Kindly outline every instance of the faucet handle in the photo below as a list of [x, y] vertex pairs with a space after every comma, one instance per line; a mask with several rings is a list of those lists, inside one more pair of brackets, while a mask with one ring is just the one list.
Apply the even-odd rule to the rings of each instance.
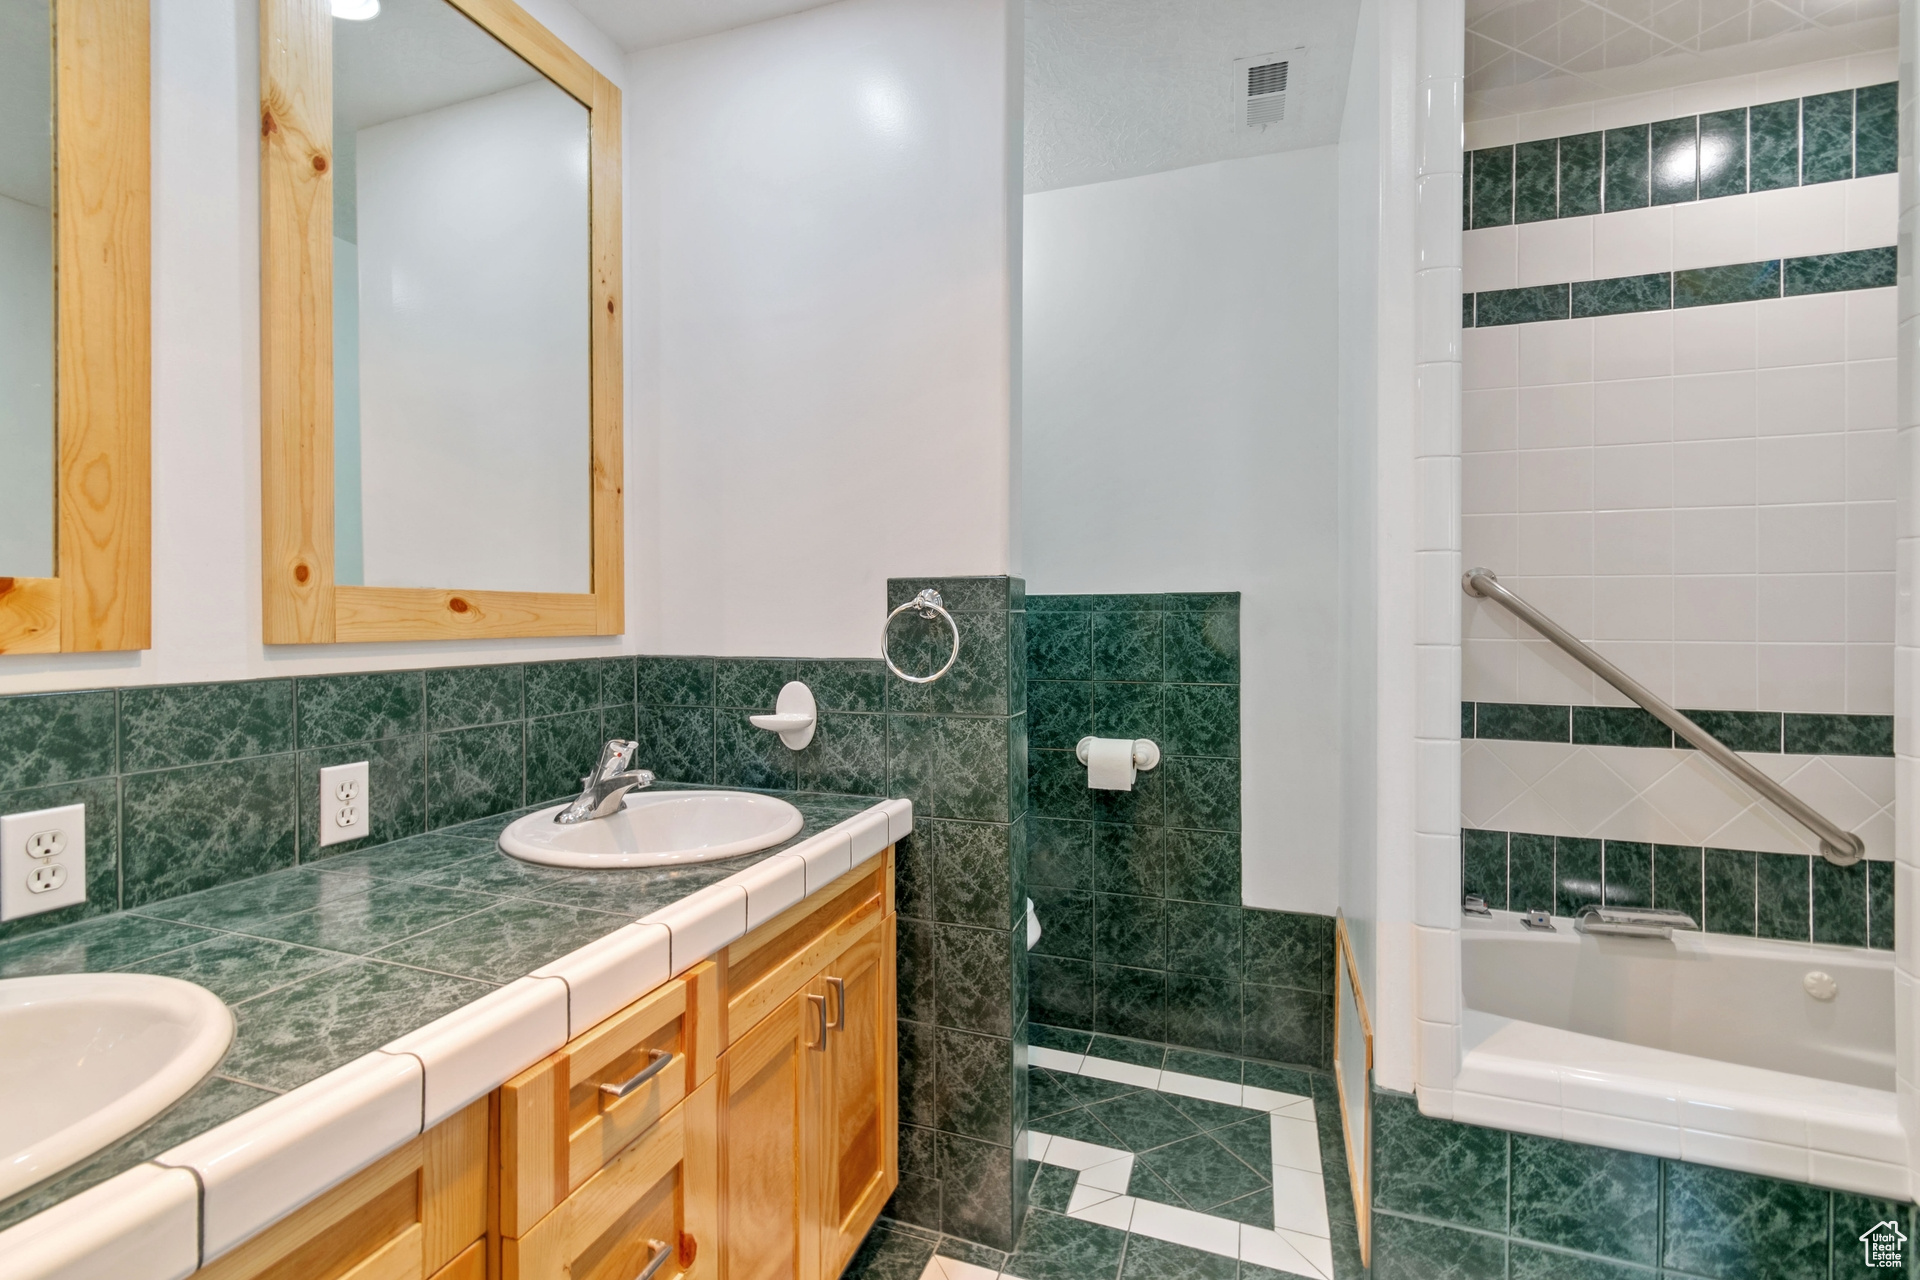
[[615, 738], [610, 740], [604, 745], [598, 762], [591, 776], [592, 780], [607, 780], [627, 770], [640, 745], [634, 741]]

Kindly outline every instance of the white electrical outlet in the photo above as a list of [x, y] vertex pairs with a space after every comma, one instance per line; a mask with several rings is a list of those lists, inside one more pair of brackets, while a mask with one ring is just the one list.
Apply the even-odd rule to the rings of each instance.
[[85, 805], [76, 805], [0, 816], [0, 922], [86, 902]]
[[366, 837], [370, 832], [369, 812], [370, 800], [368, 762], [362, 761], [324, 768], [320, 772], [320, 792], [318, 813], [319, 843], [321, 847]]

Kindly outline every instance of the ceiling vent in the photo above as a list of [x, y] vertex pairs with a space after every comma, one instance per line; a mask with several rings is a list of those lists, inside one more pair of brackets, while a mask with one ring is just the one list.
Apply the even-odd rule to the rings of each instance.
[[1244, 97], [1245, 101], [1244, 121], [1246, 128], [1261, 128], [1284, 121], [1285, 115], [1289, 69], [1288, 60], [1258, 61], [1245, 67]]

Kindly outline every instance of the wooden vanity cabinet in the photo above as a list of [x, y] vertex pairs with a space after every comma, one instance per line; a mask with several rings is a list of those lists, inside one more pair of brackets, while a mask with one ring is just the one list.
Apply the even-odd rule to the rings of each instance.
[[482, 1098], [196, 1272], [198, 1280], [486, 1280], [492, 1098]]
[[838, 1276], [898, 1183], [892, 850], [887, 851], [592, 1028], [498, 1091], [497, 1202], [489, 1275], [514, 1280], [825, 1280]]

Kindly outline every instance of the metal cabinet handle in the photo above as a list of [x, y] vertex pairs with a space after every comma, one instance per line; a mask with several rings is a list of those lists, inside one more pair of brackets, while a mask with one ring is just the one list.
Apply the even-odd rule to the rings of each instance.
[[809, 994], [806, 999], [817, 1014], [817, 1037], [810, 1048], [825, 1051], [828, 1032], [831, 1027], [827, 1017], [827, 1005], [826, 996], [819, 994]]
[[670, 1052], [656, 1048], [649, 1050], [649, 1063], [629, 1079], [619, 1084], [603, 1083], [598, 1087], [603, 1100], [618, 1100], [626, 1097], [664, 1070], [674, 1057]]
[[648, 1243], [653, 1252], [644, 1268], [636, 1275], [635, 1280], [649, 1280], [657, 1274], [671, 1257], [673, 1253], [673, 1247], [666, 1242], [651, 1238]]
[[834, 1005], [835, 1013], [834, 1020], [827, 1025], [827, 1030], [843, 1030], [846, 1023], [846, 997], [844, 980], [837, 977], [829, 977], [824, 980], [834, 993], [835, 998]]

